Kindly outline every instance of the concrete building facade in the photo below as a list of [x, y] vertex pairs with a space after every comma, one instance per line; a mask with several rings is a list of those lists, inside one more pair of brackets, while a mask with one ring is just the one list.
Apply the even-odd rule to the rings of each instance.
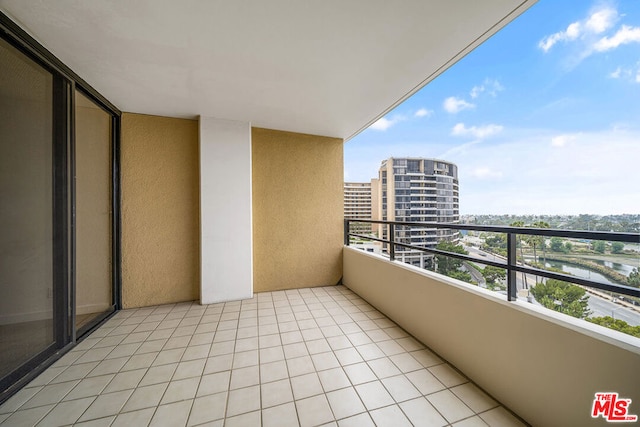
[[[372, 184], [378, 196], [378, 202], [373, 217], [377, 219], [402, 222], [449, 223], [459, 223], [459, 187], [457, 166], [453, 163], [437, 159], [415, 158], [389, 158], [381, 162], [378, 179]], [[397, 242], [423, 247], [435, 247], [440, 240], [458, 241], [458, 230], [429, 228], [408, 230], [408, 227], [397, 226], [395, 238]], [[432, 258], [422, 252], [400, 247], [396, 247], [396, 258], [408, 263], [426, 268]], [[383, 238], [388, 238], [388, 230], [386, 226], [379, 226], [378, 231]]]

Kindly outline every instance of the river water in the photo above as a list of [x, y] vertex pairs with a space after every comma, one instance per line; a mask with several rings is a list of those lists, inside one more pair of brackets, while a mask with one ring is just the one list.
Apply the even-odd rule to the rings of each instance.
[[601, 274], [575, 265], [562, 263], [557, 261], [547, 261], [545, 265], [548, 269], [550, 267], [560, 269], [565, 272], [580, 278], [586, 279], [602, 283], [613, 284], [618, 284], [612, 281]]

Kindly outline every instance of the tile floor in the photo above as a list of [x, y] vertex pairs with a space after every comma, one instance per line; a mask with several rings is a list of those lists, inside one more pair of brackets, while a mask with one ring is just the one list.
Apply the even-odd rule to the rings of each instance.
[[256, 294], [251, 300], [201, 306], [194, 302], [121, 311], [32, 382], [0, 407], [0, 425], [5, 426], [265, 426], [394, 426], [523, 426], [521, 422], [467, 379], [358, 296], [343, 286], [335, 286]]

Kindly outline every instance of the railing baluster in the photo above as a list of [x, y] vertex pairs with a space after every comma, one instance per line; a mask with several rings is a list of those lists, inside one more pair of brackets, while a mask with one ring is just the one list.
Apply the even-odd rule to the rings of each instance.
[[509, 301], [513, 301], [517, 300], [517, 286], [516, 271], [512, 268], [517, 264], [516, 253], [516, 233], [507, 233], [507, 295]]
[[394, 261], [395, 259], [395, 224], [391, 223], [389, 225], [389, 236], [390, 248], [389, 246], [390, 261]]
[[344, 244], [345, 246], [349, 246], [350, 240], [350, 235], [349, 237], [350, 229], [350, 220], [345, 218], [344, 221]]

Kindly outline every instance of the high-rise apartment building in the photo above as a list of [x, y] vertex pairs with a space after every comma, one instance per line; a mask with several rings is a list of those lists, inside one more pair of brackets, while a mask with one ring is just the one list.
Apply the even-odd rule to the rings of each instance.
[[[408, 222], [459, 223], [459, 188], [457, 166], [453, 163], [435, 159], [415, 158], [390, 158], [382, 161], [378, 178], [372, 181], [372, 197], [378, 200], [374, 207], [372, 218], [391, 221]], [[397, 242], [424, 247], [435, 247], [440, 240], [458, 241], [458, 230], [442, 229], [417, 229], [411, 230], [407, 227], [397, 226], [395, 236]], [[396, 250], [396, 259], [423, 267], [427, 266], [432, 257], [425, 253], [398, 246]], [[386, 240], [388, 231], [387, 226], [379, 226], [378, 231]]]
[[[344, 182], [344, 215], [345, 219], [371, 219], [372, 211], [372, 204], [371, 183]], [[355, 233], [361, 233], [370, 234], [372, 229], [371, 224], [367, 223], [353, 223], [350, 230]]]

